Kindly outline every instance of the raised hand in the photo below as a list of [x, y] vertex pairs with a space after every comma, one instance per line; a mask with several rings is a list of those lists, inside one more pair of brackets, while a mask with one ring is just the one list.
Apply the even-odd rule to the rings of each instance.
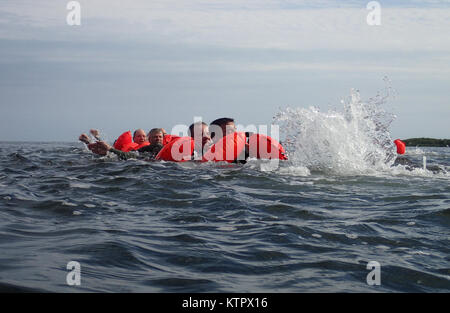
[[106, 155], [107, 153], [111, 148], [111, 146], [107, 144], [107, 143], [103, 141], [99, 141], [99, 142], [89, 144], [88, 147], [93, 153], [100, 155]]
[[89, 135], [87, 135], [83, 133], [83, 135], [82, 133], [79, 137], [79, 140], [88, 145], [91, 143], [90, 140], [91, 139], [87, 136]]
[[101, 140], [100, 138], [100, 134], [99, 130], [93, 129], [91, 129], [90, 132], [94, 137], [95, 139], [100, 141]]

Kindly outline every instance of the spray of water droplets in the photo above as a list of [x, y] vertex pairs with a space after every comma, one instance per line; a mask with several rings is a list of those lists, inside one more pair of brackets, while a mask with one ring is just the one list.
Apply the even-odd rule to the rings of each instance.
[[392, 94], [391, 88], [387, 86], [385, 92], [365, 101], [362, 100], [357, 90], [351, 90], [350, 96], [346, 99], [341, 101], [342, 109], [322, 112], [316, 107], [302, 108], [288, 108], [279, 112], [274, 118], [274, 122], [280, 125], [280, 133], [284, 135], [283, 142], [289, 154], [291, 162], [297, 166], [305, 166], [312, 170], [351, 174], [364, 173], [375, 170], [384, 169], [393, 164], [396, 154], [396, 149], [389, 131], [390, 125], [395, 120], [395, 115], [386, 111], [383, 107]]

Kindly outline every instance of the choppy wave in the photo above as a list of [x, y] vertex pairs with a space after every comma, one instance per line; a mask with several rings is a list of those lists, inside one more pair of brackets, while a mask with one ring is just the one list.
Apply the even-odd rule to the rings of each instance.
[[[396, 116], [386, 110], [386, 104], [390, 96], [391, 88], [387, 87], [384, 95], [380, 94], [363, 102], [358, 91], [352, 90], [349, 98], [342, 101], [342, 108], [323, 112], [314, 107], [306, 108], [301, 107], [282, 110], [275, 116], [274, 123], [279, 124], [283, 142], [289, 154], [293, 173], [299, 168], [309, 171], [318, 171], [330, 174], [343, 175], [400, 175], [433, 177], [431, 176], [448, 177], [449, 172], [448, 161], [448, 148], [433, 151], [416, 147], [412, 148], [408, 147], [406, 157], [413, 157], [415, 163], [407, 165], [396, 163], [396, 148], [390, 133], [390, 127]], [[423, 158], [428, 158], [422, 167]], [[301, 176], [306, 171], [301, 171]]]
[[[92, 155], [81, 143], [0, 143], [0, 291], [175, 292], [361, 292], [393, 291], [400, 292], [448, 292], [450, 288], [449, 248], [450, 204], [450, 148], [407, 148], [405, 164], [395, 162], [395, 149], [388, 129], [395, 116], [385, 111], [384, 105], [389, 95], [389, 91], [363, 102], [356, 90], [343, 104], [342, 110], [322, 112], [315, 108], [292, 108], [279, 112], [275, 120], [281, 126], [282, 140], [289, 154], [289, 161], [279, 162], [252, 159], [244, 165], [153, 162], [136, 160], [120, 161], [113, 156], [99, 157]], [[81, 286], [69, 286], [66, 281], [67, 263], [74, 260], [81, 264]], [[381, 266], [381, 286], [369, 286], [366, 281], [369, 261], [377, 261]]]
[[[399, 169], [388, 172], [376, 171], [372, 174], [343, 175], [324, 166], [328, 159], [340, 168], [344, 166], [345, 155], [335, 162], [325, 155], [321, 162], [303, 163], [308, 157], [282, 163], [275, 170], [265, 162], [254, 160], [245, 165], [151, 163], [133, 160], [125, 161], [96, 157], [85, 151], [83, 145], [78, 143], [0, 143], [0, 289], [8, 291], [166, 292], [356, 292], [392, 291], [409, 292], [446, 292], [450, 291], [449, 246], [449, 228], [450, 190], [448, 176], [430, 172], [426, 174]], [[449, 151], [444, 148], [423, 148], [431, 164], [449, 165]], [[369, 286], [366, 282], [368, 261], [378, 261], [381, 265], [381, 286]], [[69, 286], [66, 282], [68, 261], [78, 261], [81, 266], [81, 286]], [[420, 165], [422, 154], [410, 154], [410, 158]]]

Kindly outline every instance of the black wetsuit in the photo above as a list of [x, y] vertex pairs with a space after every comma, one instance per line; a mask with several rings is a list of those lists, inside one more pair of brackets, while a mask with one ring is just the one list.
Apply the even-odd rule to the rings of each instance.
[[[154, 143], [156, 144], [151, 144], [143, 147], [135, 151], [126, 152], [112, 148], [109, 151], [115, 154], [122, 160], [133, 159], [137, 159], [154, 160], [156, 156], [163, 147], [163, 145], [162, 144]], [[135, 152], [137, 151], [138, 153]]]

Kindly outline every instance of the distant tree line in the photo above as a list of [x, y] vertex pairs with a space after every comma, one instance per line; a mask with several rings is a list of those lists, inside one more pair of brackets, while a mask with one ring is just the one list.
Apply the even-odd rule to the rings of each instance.
[[450, 139], [444, 139], [424, 138], [412, 138], [410, 139], [402, 140], [405, 144], [407, 146], [420, 146], [439, 147], [445, 147], [450, 146]]

